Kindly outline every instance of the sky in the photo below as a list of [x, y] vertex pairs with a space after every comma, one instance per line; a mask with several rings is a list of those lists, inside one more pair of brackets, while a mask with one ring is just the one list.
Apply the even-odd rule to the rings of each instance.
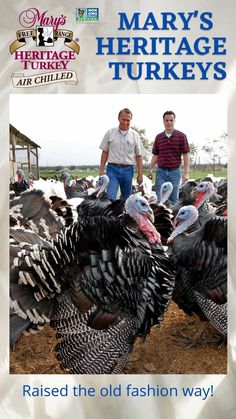
[[10, 97], [9, 122], [18, 130], [40, 146], [39, 153], [39, 166], [72, 165], [90, 165], [99, 164], [101, 152], [99, 146], [107, 130], [118, 125], [118, 112], [127, 106], [133, 113], [132, 126], [145, 129], [148, 140], [153, 142], [156, 135], [164, 130], [162, 116], [166, 110], [173, 110], [176, 115], [175, 128], [185, 133], [189, 142], [198, 146], [201, 162], [207, 161], [208, 157], [200, 149], [206, 143], [208, 138], [219, 138], [227, 129], [227, 105], [224, 96], [213, 94], [202, 95], [184, 94], [178, 95], [162, 94], [98, 94], [12, 94]]

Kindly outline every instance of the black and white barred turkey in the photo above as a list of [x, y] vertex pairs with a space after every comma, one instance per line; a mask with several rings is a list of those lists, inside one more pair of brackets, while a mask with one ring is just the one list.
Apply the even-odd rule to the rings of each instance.
[[[137, 335], [144, 337], [149, 333], [152, 326], [160, 323], [170, 300], [174, 284], [175, 273], [168, 257], [162, 249], [160, 236], [152, 224], [153, 213], [145, 198], [133, 195], [126, 201], [125, 208], [126, 214], [118, 217], [96, 216], [79, 220], [67, 228], [62, 228], [54, 239], [40, 237], [36, 232], [28, 231], [18, 227], [12, 229], [11, 234], [17, 242], [17, 233], [27, 245], [15, 252], [11, 271], [11, 283], [10, 292], [12, 309], [26, 322], [41, 324], [50, 318], [52, 327], [56, 330], [59, 341], [56, 348], [57, 356], [63, 366], [70, 373], [118, 373], [122, 371]], [[17, 326], [13, 325], [12, 335], [18, 336]]]
[[[216, 330], [225, 336], [227, 332], [227, 220], [223, 217], [211, 217], [201, 226], [198, 222], [198, 210], [192, 205], [181, 207], [175, 219], [175, 228], [168, 241], [170, 246], [169, 252], [176, 267], [176, 278], [175, 287], [173, 293], [173, 301], [189, 315], [196, 314], [203, 320], [209, 320]], [[197, 343], [204, 329], [204, 325], [190, 341], [192, 346]]]
[[68, 171], [64, 170], [61, 176], [61, 180], [63, 181], [65, 191], [67, 199], [78, 198], [86, 198], [92, 194], [97, 197], [101, 197], [103, 193], [106, 189], [109, 181], [108, 177], [105, 175], [100, 176], [97, 182], [96, 188], [92, 187], [92, 182], [85, 178], [77, 179], [73, 179]]

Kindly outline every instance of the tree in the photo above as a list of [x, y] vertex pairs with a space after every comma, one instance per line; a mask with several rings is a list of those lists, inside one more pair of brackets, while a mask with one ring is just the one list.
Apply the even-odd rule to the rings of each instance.
[[190, 149], [190, 164], [192, 165], [196, 165], [197, 163], [198, 149], [198, 145], [197, 147], [194, 143], [190, 143], [189, 145]]
[[202, 147], [202, 149], [208, 156], [208, 162], [212, 164], [213, 166], [213, 173], [215, 176], [215, 165], [218, 164], [222, 164], [225, 160], [226, 162], [227, 152], [227, 133], [223, 133], [223, 134], [218, 137], [219, 138], [209, 139], [209, 137], [206, 141], [208, 142]]
[[144, 150], [143, 160], [145, 164], [148, 164], [150, 159], [151, 154], [152, 144], [148, 139], [146, 135], [146, 133], [145, 129], [141, 129], [135, 126], [133, 126], [132, 129], [134, 129], [139, 135], [141, 139], [141, 140]]

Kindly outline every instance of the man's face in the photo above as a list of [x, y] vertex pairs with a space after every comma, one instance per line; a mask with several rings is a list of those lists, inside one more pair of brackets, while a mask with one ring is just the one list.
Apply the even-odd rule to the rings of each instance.
[[173, 115], [169, 114], [171, 115], [165, 115], [164, 119], [163, 120], [164, 126], [166, 131], [168, 132], [172, 132], [174, 128], [175, 119]]
[[129, 129], [130, 125], [130, 124], [132, 117], [131, 115], [125, 112], [122, 112], [119, 117], [118, 119], [119, 121], [119, 128], [124, 131]]

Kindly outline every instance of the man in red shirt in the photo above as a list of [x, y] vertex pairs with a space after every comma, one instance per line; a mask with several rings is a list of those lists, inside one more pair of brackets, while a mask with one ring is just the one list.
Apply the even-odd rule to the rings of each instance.
[[189, 150], [190, 152], [188, 141], [186, 135], [180, 131], [174, 129], [175, 119], [175, 113], [172, 111], [166, 111], [163, 116], [163, 120], [165, 131], [156, 136], [152, 151], [153, 156], [152, 157], [148, 174], [148, 177], [152, 178], [152, 169], [157, 163], [156, 186], [158, 201], [160, 200], [160, 190], [163, 183], [168, 181], [172, 183], [173, 187], [173, 190], [169, 198], [169, 202], [173, 204], [177, 203], [179, 195], [179, 189], [181, 178], [180, 168], [182, 161], [181, 159], [183, 154], [183, 172], [182, 181], [185, 182], [189, 179]]

